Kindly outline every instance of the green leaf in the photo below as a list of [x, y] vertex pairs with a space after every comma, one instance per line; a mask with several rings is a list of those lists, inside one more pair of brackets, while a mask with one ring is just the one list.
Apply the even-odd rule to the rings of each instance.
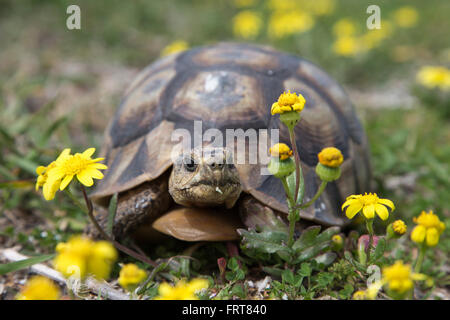
[[317, 281], [318, 287], [322, 288], [326, 288], [327, 287], [331, 284], [334, 279], [334, 275], [328, 272], [320, 272], [317, 277]]
[[240, 269], [240, 267], [238, 262], [236, 258], [235, 257], [231, 257], [228, 262], [227, 265], [228, 268], [233, 271], [238, 271], [236, 270]]
[[379, 238], [379, 240], [375, 249], [373, 253], [370, 258], [370, 263], [376, 262], [378, 260], [382, 257], [386, 248], [386, 240], [383, 238]]
[[279, 268], [275, 267], [267, 267], [263, 266], [262, 269], [262, 270], [268, 274], [269, 274], [275, 277], [281, 277], [282, 273], [283, 273], [284, 269]]
[[13, 163], [22, 169], [33, 175], [33, 176], [36, 175], [36, 169], [39, 165], [34, 162], [25, 158], [20, 157], [13, 154], [9, 154], [7, 157], [7, 160]]
[[56, 255], [54, 254], [48, 254], [46, 255], [42, 255], [26, 259], [19, 261], [14, 262], [5, 264], [0, 264], [0, 275], [3, 275], [7, 273], [20, 270], [26, 268], [35, 264], [43, 262], [51, 259]]
[[305, 262], [303, 263], [302, 263], [300, 268], [297, 273], [302, 276], [307, 277], [311, 276], [312, 272], [312, 269], [310, 264]]
[[334, 227], [330, 227], [325, 230], [316, 237], [314, 243], [318, 243], [331, 240], [332, 237], [340, 232], [340, 228], [336, 226]]
[[246, 294], [244, 288], [241, 284], [235, 284], [232, 288], [231, 290], [231, 294], [237, 296], [242, 299], [244, 299], [246, 298]]
[[328, 242], [323, 242], [310, 247], [304, 250], [298, 255], [294, 261], [294, 264], [296, 264], [310, 259], [314, 257], [320, 252], [326, 248], [330, 246], [331, 241], [326, 241]]
[[8, 181], [0, 182], [0, 189], [26, 189], [31, 188], [33, 187], [35, 183], [34, 181], [26, 180], [15, 180], [11, 181]]
[[283, 271], [281, 277], [282, 277], [282, 281], [289, 284], [293, 285], [295, 281], [294, 275], [292, 271], [293, 270], [287, 269]]
[[289, 249], [286, 245], [287, 239], [287, 234], [283, 232], [275, 231], [264, 231], [259, 233], [254, 231], [248, 231], [244, 229], [238, 229], [237, 231], [242, 237], [242, 241], [244, 246], [248, 248], [252, 248], [257, 249], [263, 252], [272, 253], [279, 251], [289, 251]]
[[313, 226], [306, 228], [301, 234], [299, 238], [297, 239], [293, 245], [293, 249], [296, 251], [301, 251], [305, 248], [314, 244], [315, 240], [321, 229], [321, 226]]
[[294, 170], [286, 179], [287, 185], [289, 190], [289, 194], [292, 199], [294, 199], [295, 188], [296, 184], [296, 174]]
[[109, 204], [108, 213], [107, 228], [106, 232], [110, 235], [112, 235], [113, 231], [113, 229], [114, 221], [117, 209], [118, 193], [115, 193], [111, 198]]
[[337, 256], [337, 254], [333, 252], [327, 252], [323, 254], [318, 256], [315, 258], [314, 259], [318, 264], [323, 266], [324, 267], [331, 265], [333, 263]]
[[354, 288], [351, 284], [347, 283], [342, 290], [339, 291], [339, 295], [341, 299], [349, 299], [351, 297], [354, 290]]
[[[290, 196], [294, 199], [295, 188], [296, 184], [296, 173], [295, 171], [289, 175], [286, 179], [289, 190]], [[301, 167], [300, 168], [300, 178], [299, 189], [298, 193], [297, 204], [301, 204], [303, 196], [304, 192], [304, 180], [303, 182]]]

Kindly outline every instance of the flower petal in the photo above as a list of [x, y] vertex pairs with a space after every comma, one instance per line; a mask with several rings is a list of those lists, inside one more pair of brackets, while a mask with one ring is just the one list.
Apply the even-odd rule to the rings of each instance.
[[391, 208], [391, 210], [394, 210], [395, 208], [394, 204], [391, 200], [387, 199], [378, 199], [378, 203], [383, 204]]
[[382, 220], [386, 220], [388, 218], [389, 214], [388, 210], [387, 209], [384, 205], [380, 204], [376, 204], [375, 207], [376, 212], [378, 215]]
[[439, 233], [437, 229], [435, 228], [428, 228], [426, 232], [426, 240], [427, 246], [431, 247], [437, 245], [439, 241]]
[[426, 233], [426, 229], [424, 226], [420, 225], [417, 225], [413, 230], [411, 234], [411, 240], [417, 243], [422, 243], [425, 239]]
[[101, 163], [94, 163], [89, 166], [90, 168], [99, 169], [105, 169], [109, 168], [105, 165]]
[[47, 181], [43, 186], [43, 193], [44, 197], [47, 201], [52, 200], [55, 196], [56, 193], [59, 188], [59, 180], [55, 180], [57, 181]]
[[351, 205], [346, 209], [346, 213], [345, 213], [348, 218], [351, 219], [361, 210], [363, 206], [360, 202], [357, 202]]
[[67, 149], [64, 149], [55, 161], [56, 162], [58, 162], [62, 160], [68, 156], [70, 155], [71, 149], [69, 148], [65, 148]]
[[89, 148], [83, 152], [82, 155], [83, 157], [87, 158], [91, 158], [91, 157], [95, 152], [96, 149], [94, 148]]
[[345, 207], [350, 205], [356, 201], [355, 199], [349, 199], [345, 201], [342, 206], [341, 208], [343, 211]]
[[103, 179], [104, 176], [102, 172], [96, 169], [90, 167], [85, 170], [87, 175], [91, 176], [92, 178], [99, 179]]
[[36, 173], [39, 175], [43, 174], [44, 172], [47, 168], [44, 166], [38, 166], [36, 169]]
[[83, 171], [77, 174], [77, 178], [80, 182], [81, 183], [86, 186], [89, 187], [93, 185], [93, 180], [91, 176], [89, 174], [87, 170], [83, 170]]
[[364, 216], [368, 219], [372, 219], [374, 218], [375, 210], [375, 206], [373, 204], [369, 204], [371, 205], [364, 206], [363, 211]]
[[67, 175], [69, 176], [65, 176], [61, 183], [60, 188], [61, 191], [65, 189], [72, 180], [73, 179], [73, 175]]

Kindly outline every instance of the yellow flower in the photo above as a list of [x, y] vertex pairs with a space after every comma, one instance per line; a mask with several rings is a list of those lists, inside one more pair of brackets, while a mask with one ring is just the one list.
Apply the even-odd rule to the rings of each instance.
[[[52, 200], [55, 196], [56, 193], [60, 186], [60, 180], [54, 178], [53, 173], [56, 166], [56, 161], [52, 161], [47, 167], [41, 166], [37, 166], [36, 172], [38, 176], [36, 184], [36, 191], [39, 187], [43, 187], [43, 195], [46, 200]], [[70, 153], [70, 149], [64, 149], [57, 159], [59, 160], [64, 157]]]
[[17, 300], [58, 300], [60, 297], [60, 291], [58, 286], [51, 280], [42, 276], [34, 276], [28, 280], [25, 286], [21, 291], [16, 297]]
[[355, 292], [352, 297], [353, 300], [365, 300], [366, 298], [366, 292], [362, 290], [359, 290]]
[[359, 39], [353, 36], [342, 36], [337, 38], [333, 45], [333, 51], [337, 54], [343, 56], [349, 57], [350, 56], [354, 56], [359, 53], [361, 52], [362, 48]]
[[417, 225], [413, 230], [411, 234], [411, 240], [417, 243], [423, 243], [424, 241], [430, 247], [437, 245], [439, 241], [440, 236], [445, 228], [445, 223], [441, 222], [438, 216], [431, 211], [427, 213], [423, 210], [419, 217], [414, 217], [413, 220]]
[[296, 111], [297, 112], [301, 112], [303, 109], [306, 102], [305, 98], [299, 93], [298, 97], [296, 93], [292, 93], [291, 94], [289, 90], [288, 93], [285, 92], [281, 94], [277, 102], [273, 103], [271, 110], [271, 115], [278, 114], [282, 114], [286, 112]]
[[382, 279], [371, 284], [365, 292], [366, 298], [371, 299], [375, 299], [378, 293], [384, 285], [387, 290], [388, 294], [397, 299], [401, 299], [407, 297], [407, 294], [412, 290], [414, 285], [414, 281], [420, 280], [420, 281], [429, 279], [426, 275], [412, 272], [410, 265], [404, 265], [402, 261], [395, 261], [395, 264], [391, 266], [383, 268], [382, 273]]
[[431, 88], [439, 87], [442, 90], [446, 90], [450, 89], [450, 70], [445, 67], [435, 66], [425, 66], [420, 69], [417, 75], [417, 81], [426, 87]]
[[365, 298], [369, 300], [373, 300], [377, 297], [378, 293], [382, 287], [383, 283], [380, 279], [379, 281], [376, 281], [369, 285], [366, 291], [365, 292]]
[[281, 161], [282, 160], [285, 160], [292, 156], [293, 152], [286, 144], [282, 143], [277, 143], [269, 149], [269, 153], [274, 157], [279, 157]]
[[195, 294], [199, 291], [208, 287], [208, 280], [198, 278], [193, 280], [188, 283], [184, 280], [177, 281], [177, 285], [173, 286], [165, 282], [161, 284], [158, 289], [159, 295], [155, 300], [198, 300], [198, 298]]
[[339, 244], [342, 244], [343, 242], [342, 236], [340, 235], [334, 235], [332, 238], [332, 242]]
[[349, 36], [353, 36], [356, 32], [356, 26], [353, 20], [346, 18], [345, 18], [338, 20], [333, 26], [333, 32], [336, 36], [340, 37]]
[[330, 167], [339, 167], [343, 162], [343, 156], [340, 150], [334, 147], [327, 147], [322, 150], [318, 155], [319, 162], [325, 166]]
[[56, 164], [54, 168], [49, 173], [49, 180], [61, 181], [59, 189], [64, 190], [71, 181], [75, 175], [80, 183], [89, 187], [93, 185], [93, 178], [98, 179], [102, 179], [103, 175], [99, 170], [107, 169], [106, 165], [97, 162], [104, 160], [104, 158], [100, 158], [92, 159], [91, 156], [95, 153], [95, 148], [89, 148], [81, 154], [77, 153], [74, 155], [70, 155], [70, 149], [64, 150], [55, 162]]
[[347, 218], [352, 219], [361, 209], [366, 219], [373, 219], [376, 213], [382, 220], [386, 220], [389, 216], [389, 212], [386, 206], [394, 210], [395, 206], [391, 200], [378, 198], [376, 193], [366, 193], [363, 195], [352, 195], [348, 197], [342, 206], [343, 211], [345, 207], [349, 206], [345, 211]]
[[253, 11], [249, 10], [245, 10], [237, 14], [233, 19], [233, 32], [235, 36], [240, 37], [246, 39], [254, 38], [258, 35], [262, 25], [262, 21], [259, 15]]
[[382, 282], [387, 284], [388, 289], [400, 294], [410, 291], [414, 285], [413, 280], [424, 280], [426, 279], [425, 275], [413, 273], [411, 269], [410, 265], [404, 265], [402, 261], [396, 261], [394, 265], [387, 267], [383, 268], [382, 273]]
[[146, 278], [147, 274], [144, 270], [140, 269], [137, 265], [130, 263], [123, 266], [120, 272], [118, 282], [123, 288], [130, 291], [132, 290], [140, 283]]
[[107, 279], [112, 271], [113, 263], [117, 260], [118, 256], [116, 249], [107, 241], [98, 241], [93, 244], [89, 258], [87, 260], [87, 270], [88, 274], [92, 274], [99, 279]]
[[55, 167], [55, 163], [53, 160], [47, 167], [43, 166], [39, 166], [36, 168], [36, 172], [38, 175], [37, 181], [35, 187], [36, 191], [38, 191], [40, 187], [42, 187], [46, 182], [48, 178], [48, 171]]
[[401, 235], [405, 234], [407, 230], [407, 227], [403, 220], [397, 220], [393, 222], [392, 225], [393, 230], [396, 234]]
[[332, 250], [338, 251], [342, 249], [344, 245], [344, 240], [341, 235], [337, 234], [338, 235], [334, 235], [331, 240], [332, 241], [332, 245], [331, 246]]
[[73, 275], [82, 279], [88, 275], [92, 275], [99, 279], [104, 279], [108, 278], [113, 264], [117, 259], [117, 252], [113, 246], [108, 242], [104, 241], [95, 242], [84, 236], [74, 236], [66, 243], [58, 243], [56, 249], [57, 255], [53, 262], [55, 269], [62, 273], [67, 278]]
[[268, 29], [268, 33], [269, 37], [278, 38], [283, 38], [291, 35], [305, 32], [309, 30], [314, 26], [315, 22], [314, 18], [308, 13], [298, 10], [290, 10], [288, 11], [277, 11], [272, 14], [269, 21]]
[[398, 9], [394, 12], [394, 20], [397, 25], [404, 28], [408, 28], [413, 26], [416, 25], [418, 18], [418, 14], [417, 10], [413, 7], [409, 6], [405, 6]]
[[188, 49], [189, 47], [188, 43], [186, 41], [180, 40], [178, 40], [171, 43], [165, 47], [163, 49], [161, 52], [161, 56], [165, 56], [176, 53], [184, 51]]

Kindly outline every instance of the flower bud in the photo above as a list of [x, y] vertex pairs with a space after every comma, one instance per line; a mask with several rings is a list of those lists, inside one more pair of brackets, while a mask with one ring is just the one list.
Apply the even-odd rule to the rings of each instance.
[[331, 182], [336, 180], [340, 177], [341, 173], [341, 168], [339, 167], [329, 167], [324, 165], [319, 162], [316, 166], [315, 170], [317, 175], [322, 181]]
[[299, 121], [301, 117], [299, 112], [294, 111], [290, 111], [288, 112], [287, 112], [280, 114], [280, 121], [284, 124], [289, 128], [291, 129], [295, 127], [295, 126]]
[[405, 234], [407, 230], [407, 227], [405, 223], [401, 220], [397, 220], [390, 224], [389, 224], [386, 230], [387, 236], [390, 238], [398, 238]]
[[344, 240], [341, 235], [337, 234], [338, 235], [334, 235], [331, 240], [331, 249], [334, 251], [339, 251], [343, 248], [344, 244]]
[[272, 157], [269, 163], [268, 168], [269, 172], [278, 178], [283, 178], [288, 176], [293, 172], [294, 172], [296, 167], [294, 162], [292, 158], [289, 158], [285, 160], [281, 160], [278, 158]]
[[278, 178], [282, 178], [288, 176], [293, 172], [294, 172], [296, 167], [294, 162], [291, 157], [293, 153], [291, 149], [287, 145], [283, 143], [278, 143], [273, 146], [269, 149], [269, 153], [270, 153], [272, 157], [269, 163], [268, 168], [269, 172]]
[[[367, 250], [369, 244], [370, 236], [366, 234], [360, 237], [358, 241], [358, 248], [364, 248], [364, 251], [368, 251]], [[378, 236], [373, 236], [373, 242], [372, 244], [373, 248], [376, 248], [377, 244], [378, 244], [379, 238]]]

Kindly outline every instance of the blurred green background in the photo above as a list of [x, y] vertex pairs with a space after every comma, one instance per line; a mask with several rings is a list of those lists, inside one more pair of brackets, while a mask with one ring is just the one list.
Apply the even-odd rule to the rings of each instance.
[[[413, 226], [411, 218], [424, 210], [432, 210], [446, 221], [448, 235], [450, 211], [449, 207], [450, 111], [449, 86], [450, 42], [449, 31], [450, 1], [443, 0], [376, 1], [381, 10], [381, 30], [370, 31], [366, 27], [367, 9], [374, 1], [356, 0], [339, 1], [331, 0], [235, 0], [111, 1], [1, 0], [0, 6], [0, 244], [4, 246], [20, 243], [31, 252], [51, 250], [55, 242], [73, 232], [80, 232], [86, 220], [85, 216], [61, 194], [54, 201], [46, 202], [40, 193], [34, 191], [35, 167], [49, 163], [64, 147], [71, 147], [74, 152], [101, 145], [103, 131], [114, 112], [122, 94], [138, 71], [165, 53], [179, 49], [225, 41], [239, 41], [263, 44], [303, 57], [319, 65], [343, 85], [353, 101], [369, 135], [377, 191], [381, 197], [392, 199], [396, 204], [395, 217], [404, 217], [409, 225]], [[81, 30], [67, 30], [66, 25], [66, 9], [72, 3], [81, 7]], [[421, 69], [428, 66], [441, 67], [419, 76]], [[444, 241], [439, 245], [448, 252], [450, 241]]]

